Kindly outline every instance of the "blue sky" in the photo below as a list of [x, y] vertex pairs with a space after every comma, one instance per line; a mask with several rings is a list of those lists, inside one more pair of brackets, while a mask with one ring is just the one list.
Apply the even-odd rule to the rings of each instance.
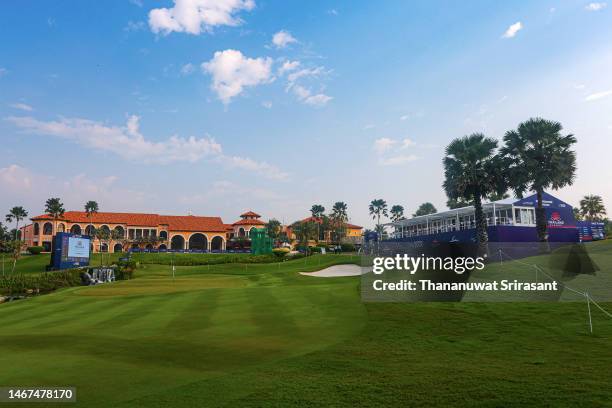
[[446, 199], [441, 187], [443, 149], [453, 138], [479, 131], [496, 138], [534, 115], [560, 121], [578, 139], [578, 172], [575, 184], [554, 194], [574, 205], [584, 193], [602, 194], [606, 204], [612, 205], [611, 169], [605, 162], [612, 145], [612, 3], [581, 1], [475, 1], [295, 2], [252, 0], [117, 0], [113, 1], [4, 2], [0, 16], [0, 102], [0, 211], [22, 204], [33, 214], [41, 213], [46, 197], [61, 196], [68, 209], [81, 209], [85, 201], [95, 199], [105, 211], [141, 211], [177, 214], [219, 215], [231, 223], [247, 208], [289, 223], [305, 215], [314, 202], [330, 208], [335, 200], [348, 202], [351, 221], [369, 227], [373, 224], [366, 210], [370, 200], [383, 197], [390, 204], [402, 204], [410, 215], [422, 201], [430, 201], [443, 210]]

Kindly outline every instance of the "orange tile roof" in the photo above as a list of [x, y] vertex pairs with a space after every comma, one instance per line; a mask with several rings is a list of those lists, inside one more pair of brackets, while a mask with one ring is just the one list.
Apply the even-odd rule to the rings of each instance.
[[254, 217], [259, 218], [262, 216], [252, 211], [248, 211], [240, 215], [240, 217]]
[[[89, 217], [86, 212], [80, 211], [68, 211], [58, 220], [74, 223], [87, 223], [91, 222], [95, 223], [122, 224], [130, 226], [140, 226], [149, 227], [168, 226], [168, 230], [173, 231], [193, 231], [216, 232], [225, 232], [226, 228], [220, 217], [182, 216], [173, 216], [142, 213], [123, 213], [101, 212], [96, 213]], [[51, 220], [52, 216], [44, 214], [30, 219], [34, 221], [39, 220]]]
[[232, 224], [233, 225], [265, 225], [266, 223], [260, 220], [256, 219], [242, 219]]

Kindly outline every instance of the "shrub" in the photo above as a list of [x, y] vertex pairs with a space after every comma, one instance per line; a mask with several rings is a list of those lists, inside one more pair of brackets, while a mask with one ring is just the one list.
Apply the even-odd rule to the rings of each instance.
[[138, 262], [130, 259], [126, 261], [119, 261], [115, 270], [115, 280], [128, 280], [132, 278], [135, 269], [139, 266]]
[[343, 243], [342, 242], [341, 247], [342, 252], [355, 252], [356, 250], [356, 248], [354, 244], [348, 243]]
[[284, 257], [286, 255], [290, 252], [290, 249], [288, 248], [283, 247], [281, 248], [274, 248], [273, 250], [273, 254], [280, 258]]
[[322, 247], [318, 246], [314, 246], [316, 247], [310, 247], [310, 250], [314, 253], [321, 253], [322, 251]]
[[44, 248], [45, 247], [39, 246], [31, 246], [27, 248], [27, 250], [28, 252], [33, 255], [38, 255], [43, 252]]
[[63, 270], [65, 271], [47, 272], [36, 275], [23, 275], [23, 274], [0, 277], [0, 293], [11, 296], [22, 295], [28, 295], [51, 292], [59, 288], [77, 286], [81, 284], [80, 274], [82, 272], [78, 270]]

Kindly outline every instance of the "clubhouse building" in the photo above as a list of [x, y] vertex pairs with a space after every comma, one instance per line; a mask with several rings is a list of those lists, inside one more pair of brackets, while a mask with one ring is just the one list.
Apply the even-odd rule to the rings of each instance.
[[103, 241], [92, 239], [92, 251], [97, 252], [121, 252], [129, 250], [179, 250], [222, 251], [226, 250], [228, 240], [235, 237], [248, 237], [251, 229], [265, 226], [260, 215], [251, 211], [242, 214], [239, 220], [232, 224], [225, 224], [220, 217], [192, 216], [178, 216], [141, 213], [128, 213], [100, 212], [89, 215], [82, 211], [67, 211], [61, 218], [54, 220], [50, 215], [46, 214], [31, 218], [32, 223], [21, 228], [21, 235], [27, 246], [43, 246], [46, 251], [50, 251], [53, 236], [58, 232], [69, 232], [74, 234], [94, 236], [96, 230], [104, 230], [110, 238]]

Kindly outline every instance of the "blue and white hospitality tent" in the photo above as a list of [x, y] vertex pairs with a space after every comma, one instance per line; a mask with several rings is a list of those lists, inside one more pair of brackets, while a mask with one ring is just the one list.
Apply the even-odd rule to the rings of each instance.
[[[472, 242], [476, 240], [475, 210], [473, 206], [469, 206], [432, 214], [415, 217], [386, 224], [394, 228], [390, 241], [403, 242]], [[537, 204], [536, 194], [520, 199], [506, 199], [483, 204], [483, 211], [487, 220], [487, 229], [490, 242], [538, 242], [536, 229], [535, 208]], [[573, 212], [574, 207], [547, 193], [543, 192], [543, 205], [545, 209], [550, 242], [580, 242], [581, 236]]]

